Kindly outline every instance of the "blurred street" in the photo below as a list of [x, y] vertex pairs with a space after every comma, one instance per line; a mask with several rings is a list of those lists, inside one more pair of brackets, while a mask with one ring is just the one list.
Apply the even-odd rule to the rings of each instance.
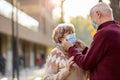
[[[27, 68], [20, 71], [20, 80], [33, 80], [34, 79], [35, 80], [35, 78], [40, 78], [42, 74], [43, 75], [44, 75], [45, 67], [40, 68], [36, 67], [31, 67], [33, 68]], [[2, 77], [1, 78], [0, 76], [0, 80], [12, 80], [12, 75], [11, 77], [12, 73], [10, 72], [6, 72], [6, 75]], [[1, 76], [1, 73], [0, 75]], [[41, 80], [42, 80], [42, 79], [41, 78]]]

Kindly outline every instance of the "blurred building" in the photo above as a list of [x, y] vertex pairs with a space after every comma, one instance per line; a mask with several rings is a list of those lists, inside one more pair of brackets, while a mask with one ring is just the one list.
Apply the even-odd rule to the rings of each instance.
[[[19, 53], [18, 53], [21, 58], [22, 59], [23, 59], [24, 68], [27, 68], [32, 67], [36, 65], [36, 59], [40, 56], [41, 52], [45, 54], [46, 54], [48, 48], [53, 46], [53, 43], [51, 39], [51, 34], [53, 29], [55, 25], [54, 26], [54, 22], [52, 19], [52, 10], [54, 7], [49, 2], [49, 0], [16, 0], [18, 4], [17, 3], [18, 7], [14, 7], [18, 14], [15, 14], [15, 16], [18, 15], [17, 20], [16, 18], [14, 22], [18, 21], [19, 33], [19, 38], [18, 49]], [[12, 9], [11, 0], [0, 0], [0, 56], [4, 56], [6, 58], [7, 62], [6, 70], [11, 71], [12, 69], [12, 49], [11, 45], [12, 26], [11, 28], [12, 24], [11, 17], [12, 13]]]

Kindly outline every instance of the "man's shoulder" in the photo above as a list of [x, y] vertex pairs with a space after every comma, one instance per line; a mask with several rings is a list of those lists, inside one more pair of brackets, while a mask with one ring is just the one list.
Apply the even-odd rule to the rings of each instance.
[[100, 29], [102, 30], [98, 30], [94, 37], [94, 38], [97, 37], [101, 37], [102, 36], [103, 37], [107, 35], [108, 33], [109, 35], [109, 30], [107, 29]]
[[116, 36], [120, 36], [120, 27], [116, 25], [117, 26], [112, 26], [112, 25], [108, 27], [97, 31], [96, 36], [95, 34], [96, 37], [109, 38], [115, 38]]

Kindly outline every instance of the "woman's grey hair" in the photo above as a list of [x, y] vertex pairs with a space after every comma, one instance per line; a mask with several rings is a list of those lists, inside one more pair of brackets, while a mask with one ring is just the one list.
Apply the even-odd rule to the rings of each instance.
[[55, 43], [61, 43], [60, 39], [63, 38], [65, 33], [70, 33], [70, 32], [74, 33], [75, 31], [74, 25], [70, 24], [59, 24], [53, 31], [52, 35], [52, 39], [53, 39]]

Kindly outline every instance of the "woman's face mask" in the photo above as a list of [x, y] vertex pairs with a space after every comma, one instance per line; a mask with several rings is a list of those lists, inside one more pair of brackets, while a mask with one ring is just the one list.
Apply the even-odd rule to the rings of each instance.
[[66, 40], [69, 41], [71, 41], [73, 44], [74, 46], [76, 42], [76, 37], [74, 32], [73, 34], [69, 34], [66, 36]]

